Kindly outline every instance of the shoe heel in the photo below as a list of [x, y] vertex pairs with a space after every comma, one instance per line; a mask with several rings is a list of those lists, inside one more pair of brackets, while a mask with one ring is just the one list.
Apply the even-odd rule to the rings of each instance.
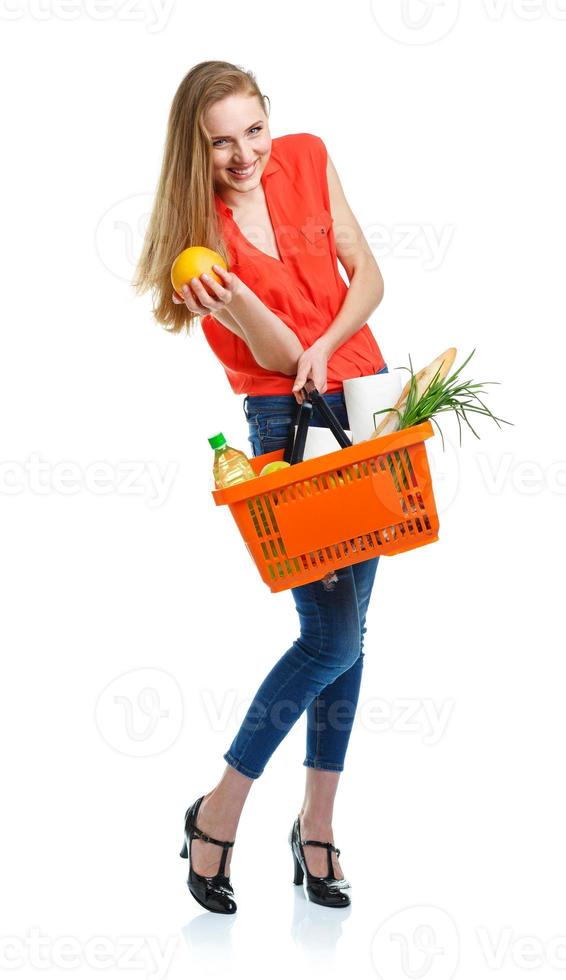
[[304, 872], [302, 867], [296, 856], [293, 851], [294, 869], [294, 879], [293, 883], [296, 885], [302, 885], [304, 877]]
[[180, 853], [180, 857], [185, 859], [188, 858], [188, 853], [186, 841], [185, 839], [181, 852]]

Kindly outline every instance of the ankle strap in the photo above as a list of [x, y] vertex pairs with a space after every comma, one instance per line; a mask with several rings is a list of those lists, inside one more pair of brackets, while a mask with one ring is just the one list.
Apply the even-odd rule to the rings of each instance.
[[234, 845], [235, 841], [230, 842], [218, 840], [206, 834], [200, 830], [193, 823], [192, 829], [193, 833], [200, 838], [206, 842], [216, 844], [224, 848], [228, 848]]
[[301, 845], [311, 845], [324, 847], [335, 852], [339, 856], [341, 851], [333, 845], [333, 844], [329, 842], [325, 842], [314, 840], [301, 840]]

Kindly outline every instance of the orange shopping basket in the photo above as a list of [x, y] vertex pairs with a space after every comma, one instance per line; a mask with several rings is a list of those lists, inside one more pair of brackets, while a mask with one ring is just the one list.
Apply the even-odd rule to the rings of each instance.
[[[212, 490], [215, 504], [228, 506], [261, 577], [274, 593], [324, 578], [329, 572], [380, 555], [394, 555], [438, 540], [439, 525], [424, 440], [434, 434], [431, 421], [425, 422], [353, 445], [322, 395], [314, 387], [302, 391], [305, 397], [298, 414], [297, 433], [291, 423], [287, 448], [250, 458], [250, 462], [258, 477], [227, 488]], [[321, 414], [342, 448], [303, 462], [304, 445], [313, 407]], [[269, 462], [284, 458], [291, 466], [260, 477], [259, 472]]]

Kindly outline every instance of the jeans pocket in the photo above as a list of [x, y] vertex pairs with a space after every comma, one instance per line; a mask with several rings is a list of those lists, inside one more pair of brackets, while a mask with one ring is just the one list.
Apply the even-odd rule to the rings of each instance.
[[266, 426], [266, 437], [272, 439], [277, 439], [286, 438], [288, 434], [290, 426], [294, 424], [294, 418], [289, 415], [279, 415], [266, 418], [265, 420]]
[[266, 453], [285, 448], [288, 438], [290, 429], [294, 422], [294, 418], [289, 415], [282, 415], [265, 416], [259, 420], [259, 435], [260, 441], [263, 447], [263, 452]]

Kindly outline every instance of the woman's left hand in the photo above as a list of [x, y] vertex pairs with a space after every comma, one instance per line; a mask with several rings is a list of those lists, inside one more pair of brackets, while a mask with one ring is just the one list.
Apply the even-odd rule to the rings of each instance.
[[327, 388], [327, 374], [328, 352], [315, 342], [312, 346], [304, 350], [297, 363], [297, 370], [296, 379], [293, 386], [293, 393], [299, 405], [302, 404], [303, 398], [302, 389], [308, 379], [312, 380], [319, 393], [324, 394]]

